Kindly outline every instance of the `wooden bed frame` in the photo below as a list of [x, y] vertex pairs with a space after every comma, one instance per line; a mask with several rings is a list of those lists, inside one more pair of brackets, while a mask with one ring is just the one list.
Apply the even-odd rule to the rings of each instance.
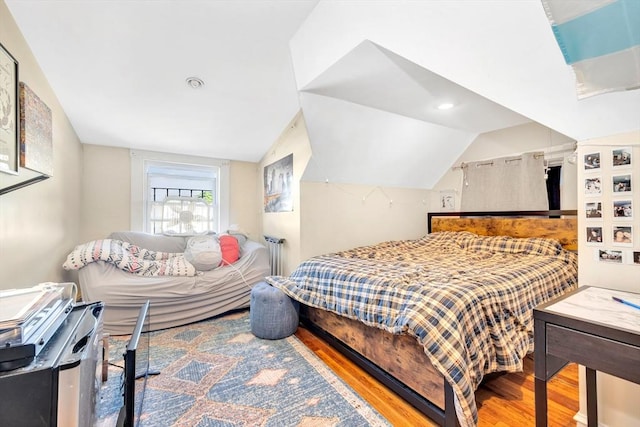
[[[452, 388], [433, 366], [416, 339], [407, 335], [396, 335], [332, 313], [301, 304], [300, 313], [303, 324], [328, 342], [374, 377], [440, 425], [450, 427], [458, 425]], [[565, 249], [577, 251], [577, 211], [519, 211], [515, 212], [448, 212], [428, 214], [428, 232], [447, 231], [470, 231], [480, 235], [504, 235], [514, 237], [546, 237], [558, 240]]]

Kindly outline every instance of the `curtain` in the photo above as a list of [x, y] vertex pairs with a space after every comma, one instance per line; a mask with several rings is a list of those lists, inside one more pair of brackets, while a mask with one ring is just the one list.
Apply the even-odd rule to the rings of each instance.
[[547, 210], [549, 206], [545, 177], [544, 157], [542, 153], [527, 153], [516, 157], [508, 157], [479, 162], [465, 163], [463, 167], [463, 182], [461, 196], [461, 210], [466, 211], [542, 210]]
[[548, 197], [549, 207], [550, 210], [561, 210], [561, 195], [560, 191], [561, 175], [561, 170], [562, 166], [553, 166], [548, 169], [546, 183]]

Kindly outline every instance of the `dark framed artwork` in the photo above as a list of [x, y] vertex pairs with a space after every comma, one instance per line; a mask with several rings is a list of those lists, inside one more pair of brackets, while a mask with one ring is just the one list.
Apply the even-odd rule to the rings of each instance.
[[51, 110], [25, 83], [20, 82], [19, 87], [20, 109], [20, 166], [43, 174], [52, 177], [53, 169], [52, 123], [52, 115]]
[[293, 211], [292, 189], [293, 175], [293, 153], [275, 162], [264, 167], [264, 212], [289, 212]]
[[18, 98], [18, 63], [12, 55], [0, 43], [0, 172], [12, 174], [18, 174], [19, 152]]

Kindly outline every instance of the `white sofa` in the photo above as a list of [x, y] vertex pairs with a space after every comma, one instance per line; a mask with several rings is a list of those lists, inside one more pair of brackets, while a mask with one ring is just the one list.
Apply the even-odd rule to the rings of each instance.
[[[103, 261], [93, 262], [79, 270], [79, 284], [83, 301], [101, 301], [105, 304], [104, 321], [104, 332], [116, 335], [130, 334], [135, 324], [139, 309], [145, 301], [150, 300], [150, 330], [162, 329], [195, 322], [233, 310], [248, 307], [250, 303], [250, 292], [253, 285], [263, 280], [270, 273], [268, 249], [261, 244], [247, 239], [240, 247], [240, 259], [233, 264], [197, 273], [194, 277], [174, 276], [162, 276], [148, 277], [131, 274]], [[128, 242], [146, 249], [165, 252], [184, 252], [188, 237], [155, 235], [137, 232], [114, 232], [108, 238]]]

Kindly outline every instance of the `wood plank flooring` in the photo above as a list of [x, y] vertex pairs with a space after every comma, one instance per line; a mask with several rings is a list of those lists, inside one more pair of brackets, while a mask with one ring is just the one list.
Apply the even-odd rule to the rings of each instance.
[[[433, 422], [353, 363], [339, 352], [301, 325], [296, 332], [296, 336], [361, 396], [366, 400], [394, 426], [437, 426]], [[486, 382], [476, 392], [480, 427], [516, 427], [531, 426], [535, 425], [533, 361], [530, 357], [525, 360], [524, 372], [501, 375]], [[551, 380], [548, 387], [548, 418], [550, 427], [572, 427], [576, 425], [572, 418], [579, 409], [578, 394], [578, 365], [570, 364]]]

